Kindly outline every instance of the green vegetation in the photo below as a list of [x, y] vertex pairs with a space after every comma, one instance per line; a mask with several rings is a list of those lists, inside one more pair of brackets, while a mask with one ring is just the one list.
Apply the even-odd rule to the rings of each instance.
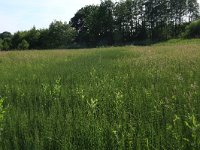
[[196, 45], [200, 45], [200, 39], [189, 39], [181, 38], [183, 39], [179, 38], [181, 39], [172, 39], [162, 42], [160, 42], [153, 45], [163, 45], [161, 46], [166, 45], [178, 45], [176, 46], [181, 45], [188, 45], [186, 46], [190, 45], [194, 45], [192, 46]]
[[196, 20], [198, 21], [193, 22], [189, 25], [187, 26], [185, 36], [189, 38], [200, 38], [200, 20]]
[[3, 106], [4, 99], [0, 97], [0, 141], [2, 141], [1, 137], [2, 138], [1, 132], [3, 131], [3, 122], [5, 110]]
[[26, 40], [22, 40], [22, 41], [23, 42], [19, 43], [18, 48], [20, 50], [27, 50], [29, 48], [29, 44]]
[[176, 46], [176, 44], [163, 45], [165, 44], [145, 47], [119, 47], [103, 48], [87, 50], [79, 50], [65, 51], [63, 50], [51, 51], [0, 52], [0, 98], [4, 100], [4, 108], [6, 108], [6, 113], [4, 113], [3, 126], [1, 134], [0, 149], [6, 150], [14, 149], [19, 150], [24, 149], [43, 150], [50, 149], [140, 149], [182, 149], [186, 150], [195, 149], [200, 149], [200, 58], [200, 45], [196, 44], [185, 44]]
[[[3, 106], [4, 99], [2, 98], [0, 98], [0, 128], [3, 121], [4, 111], [5, 113]], [[0, 130], [1, 132], [1, 127]]]

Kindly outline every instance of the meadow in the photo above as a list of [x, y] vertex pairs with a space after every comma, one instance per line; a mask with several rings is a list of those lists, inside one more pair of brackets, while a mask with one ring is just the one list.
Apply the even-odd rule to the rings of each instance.
[[186, 42], [179, 44], [169, 43], [142, 47], [136, 46], [114, 47], [77, 50], [61, 50], [27, 51], [0, 52], [0, 99], [3, 103], [3, 114], [0, 133], [0, 149], [5, 150], [82, 150], [123, 149], [152, 150], [195, 150], [200, 149], [200, 41], [189, 44]]

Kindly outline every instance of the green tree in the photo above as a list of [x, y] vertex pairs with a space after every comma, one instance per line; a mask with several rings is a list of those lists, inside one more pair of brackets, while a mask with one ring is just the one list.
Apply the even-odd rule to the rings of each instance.
[[0, 37], [1, 39], [12, 38], [12, 34], [9, 32], [6, 31], [2, 33], [1, 32]]
[[183, 24], [185, 16], [186, 16], [187, 12], [187, 0], [170, 0], [170, 18], [174, 25], [173, 24], [172, 34], [173, 32], [173, 37], [175, 37], [180, 36], [178, 35], [182, 32], [181, 28], [182, 23]]
[[23, 50], [25, 50], [29, 49], [29, 44], [24, 38], [21, 43], [18, 44], [18, 49]]
[[50, 48], [49, 43], [50, 39], [49, 41], [49, 29], [41, 29], [40, 31], [39, 29], [40, 34], [39, 39], [37, 45], [38, 43], [38, 49], [46, 49]]
[[116, 4], [114, 10], [115, 29], [114, 31], [115, 35], [115, 39], [118, 39], [117, 43], [118, 42], [120, 41], [125, 43], [128, 42], [132, 42], [135, 40], [143, 40], [147, 37], [146, 32], [146, 22], [144, 5], [144, 1], [142, 0], [127, 0], [125, 1], [121, 1], [117, 3]]
[[33, 28], [29, 30], [25, 36], [26, 41], [29, 43], [29, 48], [32, 49], [37, 49], [38, 47], [39, 40], [40, 36], [40, 31], [38, 30], [34, 27]]
[[[117, 3], [116, 4], [114, 11], [115, 21], [115, 27], [116, 29], [114, 33], [115, 33], [115, 39], [117, 39], [124, 43], [129, 42], [132, 37], [133, 31], [133, 21], [136, 21], [134, 20], [133, 19], [133, 1], [129, 0], [125, 0], [127, 1], [121, 1]], [[116, 34], [117, 33], [119, 34]]]
[[184, 36], [188, 38], [200, 38], [200, 20], [196, 21], [195, 21], [191, 23], [191, 24], [186, 27], [186, 31]]
[[73, 44], [75, 36], [76, 36], [76, 32], [75, 29], [65, 22], [66, 23], [64, 23], [60, 21], [55, 21], [51, 23], [49, 27], [49, 42], [50, 48], [64, 48], [69, 46]]
[[114, 17], [113, 19], [114, 15], [113, 16], [114, 12], [114, 3], [110, 0], [104, 0], [103, 2], [102, 0], [98, 11], [98, 24], [100, 28], [100, 34], [99, 32], [100, 38], [100, 44], [106, 45], [110, 45], [113, 44], [113, 39], [114, 23]]
[[11, 38], [7, 38], [3, 39], [3, 44], [2, 42], [3, 48], [3, 50], [7, 50], [6, 51], [11, 49], [12, 45], [12, 43]]
[[3, 41], [0, 37], [0, 50], [4, 49], [3, 48]]
[[191, 22], [197, 20], [199, 16], [199, 5], [197, 1], [198, 0], [187, 0], [187, 11], [188, 21]]
[[23, 40], [25, 39], [28, 32], [29, 31], [19, 31], [15, 33], [14, 34], [12, 38], [12, 49], [18, 49], [18, 46], [22, 41]]
[[99, 6], [91, 5], [87, 6], [86, 6], [77, 11], [73, 18], [72, 18], [70, 22], [71, 26], [75, 28], [78, 34], [77, 34], [76, 38], [76, 42], [81, 44], [82, 45], [88, 46], [97, 44], [97, 41], [99, 41], [99, 37], [100, 31], [99, 21], [98, 14]]
[[168, 1], [166, 0], [156, 0], [158, 1], [152, 0], [147, 0], [145, 3], [145, 12], [146, 20], [148, 27], [149, 33], [149, 37], [154, 40], [159, 39], [164, 39], [166, 35], [164, 35], [163, 30], [164, 32], [166, 25], [167, 27], [168, 17]]
[[11, 43], [12, 38], [12, 34], [11, 33], [6, 31], [6, 32], [1, 33], [0, 35], [0, 39], [2, 39], [0, 44], [1, 46], [0, 50], [1, 49], [3, 50], [7, 50], [11, 49], [12, 45], [12, 41]]

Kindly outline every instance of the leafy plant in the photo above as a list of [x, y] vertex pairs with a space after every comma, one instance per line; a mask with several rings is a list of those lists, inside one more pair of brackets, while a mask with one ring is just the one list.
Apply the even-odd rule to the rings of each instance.
[[20, 50], [27, 50], [29, 47], [29, 43], [25, 40], [23, 39], [21, 43], [19, 43], [18, 48]]
[[191, 23], [191, 24], [186, 27], [186, 31], [184, 36], [188, 38], [200, 38], [200, 20], [198, 20]]

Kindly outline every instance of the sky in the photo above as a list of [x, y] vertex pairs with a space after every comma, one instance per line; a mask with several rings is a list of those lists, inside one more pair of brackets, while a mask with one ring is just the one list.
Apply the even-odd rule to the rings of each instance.
[[55, 20], [64, 21], [70, 21], [70, 20], [78, 10], [86, 5], [95, 4], [99, 4], [101, 0], [0, 0], [0, 33], [6, 31], [8, 31], [12, 33], [23, 30], [27, 30], [33, 27], [34, 26], [37, 28], [47, 28], [51, 22]]
[[101, 0], [0, 0], [0, 33], [6, 31], [8, 31], [12, 33], [23, 30], [27, 30], [33, 27], [34, 26], [37, 28], [47, 28], [51, 22], [55, 20], [64, 21], [70, 21], [70, 20], [79, 9], [86, 5], [93, 4], [99, 4]]

